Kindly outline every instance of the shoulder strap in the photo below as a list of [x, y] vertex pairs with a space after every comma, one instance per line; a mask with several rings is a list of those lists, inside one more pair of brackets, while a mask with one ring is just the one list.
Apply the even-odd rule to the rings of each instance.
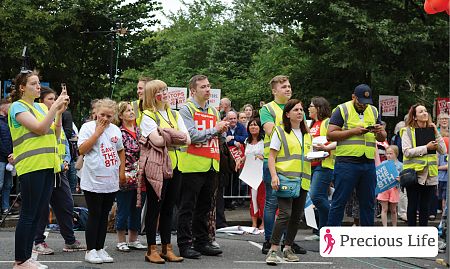
[[158, 126], [160, 126], [160, 121], [159, 117], [156, 116], [156, 114], [148, 110], [144, 110], [142, 113], [146, 115], [155, 121]]

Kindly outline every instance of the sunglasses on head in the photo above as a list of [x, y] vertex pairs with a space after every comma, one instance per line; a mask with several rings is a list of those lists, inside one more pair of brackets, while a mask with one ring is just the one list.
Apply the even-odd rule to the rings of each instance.
[[26, 70], [24, 69], [19, 72], [22, 74], [28, 74], [32, 73], [32, 70]]

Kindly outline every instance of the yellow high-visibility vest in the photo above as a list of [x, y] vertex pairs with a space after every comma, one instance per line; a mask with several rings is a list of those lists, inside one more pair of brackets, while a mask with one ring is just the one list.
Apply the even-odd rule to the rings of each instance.
[[302, 178], [301, 186], [303, 190], [309, 191], [311, 178], [311, 164], [306, 157], [307, 153], [311, 151], [312, 147], [312, 136], [308, 133], [303, 134], [303, 146], [293, 131], [286, 133], [282, 126], [276, 126], [275, 130], [281, 142], [281, 146], [277, 156], [275, 166], [277, 173], [281, 174], [289, 178]]
[[[332, 169], [334, 169], [335, 157], [335, 151], [337, 150], [332, 150], [328, 153], [331, 154], [321, 162], [322, 167]], [[330, 117], [322, 121], [320, 128], [320, 136], [326, 136], [328, 129]]]
[[[414, 170], [419, 172], [423, 170], [424, 168], [428, 166], [428, 175], [433, 177], [438, 175], [438, 157], [436, 153], [434, 154], [426, 154], [426, 155], [409, 158], [403, 155], [403, 169], [407, 169], [410, 168]], [[411, 127], [405, 127], [400, 130], [400, 135], [403, 139], [403, 135], [407, 135], [412, 142], [412, 146], [416, 148], [415, 128]]]
[[[8, 123], [13, 143], [13, 152], [15, 163], [15, 165], [18, 176], [35, 171], [53, 168], [55, 173], [62, 171], [61, 170], [61, 161], [58, 154], [58, 148], [54, 124], [45, 135], [39, 135], [32, 132], [23, 126], [15, 128], [10, 114], [9, 112]], [[30, 113], [41, 123], [45, 118], [45, 114], [43, 114], [33, 106], [21, 100], [17, 101], [28, 107]]]
[[[178, 112], [174, 111], [175, 110], [168, 109], [166, 110], [169, 120], [168, 122], [159, 112], [153, 112], [149, 110], [145, 110], [143, 111], [143, 115], [145, 115], [149, 117], [154, 120], [159, 127], [164, 128], [172, 128], [178, 130], [178, 119], [179, 115]], [[172, 169], [175, 169], [179, 163], [178, 157], [180, 152], [178, 148], [173, 147], [169, 147], [168, 150], [169, 156], [171, 160], [172, 165]]]
[[[269, 112], [272, 116], [274, 121], [275, 127], [284, 125], [282, 121], [283, 111], [275, 101], [273, 101], [263, 106], [264, 107], [266, 107]], [[265, 133], [264, 140], [264, 158], [268, 159], [270, 148], [270, 143], [273, 132], [272, 130], [272, 133]]]
[[[336, 156], [350, 156], [359, 157], [365, 155], [369, 159], [375, 159], [376, 142], [375, 135], [370, 132], [365, 134], [357, 136], [352, 136], [342, 141], [337, 141]], [[378, 111], [374, 106], [368, 105], [364, 112], [364, 121], [360, 120], [358, 112], [355, 109], [352, 100], [343, 104], [339, 105], [340, 110], [344, 123], [342, 130], [348, 130], [360, 126], [365, 127], [375, 125], [378, 117]]]
[[[210, 170], [211, 165], [215, 171], [219, 172], [219, 166], [220, 164], [218, 160], [188, 153], [187, 150], [188, 146], [182, 146], [180, 149], [179, 159], [180, 161], [178, 165], [179, 170], [184, 173], [202, 172], [206, 172]], [[185, 105], [186, 105], [193, 116], [195, 112], [199, 112], [204, 113], [198, 109], [194, 103], [190, 100], [188, 100]], [[216, 109], [208, 105], [208, 111], [207, 109], [208, 114], [216, 116], [216, 120], [220, 120], [220, 115]]]
[[131, 103], [134, 112], [135, 114], [137, 127], [138, 125], [139, 127], [142, 120], [142, 116], [143, 116], [142, 112], [139, 107], [142, 101], [142, 100], [136, 100]]

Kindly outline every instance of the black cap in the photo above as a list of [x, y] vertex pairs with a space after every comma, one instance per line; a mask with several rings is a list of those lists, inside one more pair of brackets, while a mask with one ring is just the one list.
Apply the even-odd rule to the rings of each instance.
[[361, 84], [355, 87], [354, 94], [357, 98], [359, 103], [366, 104], [373, 104], [372, 97], [372, 91], [370, 87], [368, 85], [364, 84]]

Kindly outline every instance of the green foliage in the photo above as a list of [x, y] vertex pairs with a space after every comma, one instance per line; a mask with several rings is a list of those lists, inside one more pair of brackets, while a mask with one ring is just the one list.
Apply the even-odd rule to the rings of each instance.
[[19, 72], [21, 64], [21, 55], [23, 46], [28, 46], [31, 58], [30, 68], [41, 70], [42, 81], [49, 81], [54, 88], [58, 91], [60, 82], [66, 82], [72, 99], [71, 108], [77, 123], [81, 119], [81, 115], [86, 114], [91, 100], [95, 98], [110, 96], [109, 85], [111, 38], [114, 34], [108, 32], [116, 27], [117, 22], [123, 23], [124, 28], [128, 28], [128, 34], [120, 38], [113, 44], [115, 48], [119, 42], [121, 53], [119, 61], [124, 69], [135, 67], [141, 63], [141, 56], [152, 56], [135, 49], [142, 38], [141, 30], [156, 23], [153, 12], [159, 8], [157, 1], [139, 0], [125, 5], [119, 0], [71, 0], [57, 1], [5, 0], [1, 2], [0, 13], [0, 45], [2, 49], [0, 53], [0, 80], [11, 79]]

